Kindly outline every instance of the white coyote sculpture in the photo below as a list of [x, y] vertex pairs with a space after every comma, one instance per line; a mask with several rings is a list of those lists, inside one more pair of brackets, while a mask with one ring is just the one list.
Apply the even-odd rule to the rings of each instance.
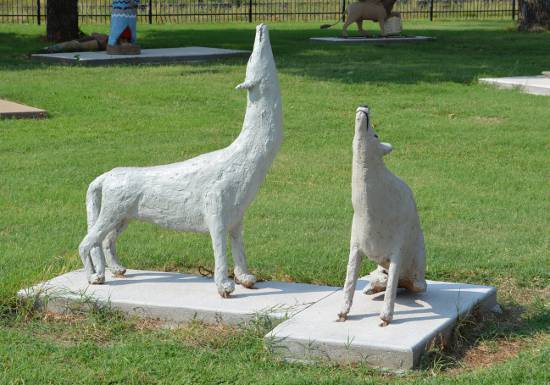
[[404, 182], [389, 171], [384, 164], [383, 157], [393, 149], [389, 143], [381, 143], [370, 122], [368, 106], [362, 106], [357, 109], [353, 145], [352, 180], [352, 201], [354, 212], [346, 281], [344, 287], [344, 304], [339, 315], [341, 322], [345, 320], [351, 308], [362, 257], [367, 256], [379, 265], [377, 269], [369, 275], [369, 283], [365, 289], [366, 294], [372, 294], [386, 290], [384, 304], [380, 317], [382, 321], [381, 326], [385, 326], [392, 321], [397, 288], [402, 287], [415, 292], [422, 292], [426, 290], [425, 273], [425, 251], [423, 234], [421, 230], [415, 202], [411, 190]]
[[186, 161], [153, 167], [116, 168], [96, 178], [89, 186], [86, 198], [88, 232], [78, 249], [90, 283], [103, 283], [105, 279], [105, 260], [114, 274], [123, 275], [125, 271], [116, 258], [115, 243], [117, 238], [131, 220], [141, 220], [179, 231], [210, 232], [215, 258], [214, 278], [220, 295], [227, 298], [234, 289], [234, 282], [228, 279], [226, 248], [228, 232], [231, 238], [231, 249], [235, 264], [235, 281], [250, 289], [257, 280], [248, 270], [243, 245], [243, 217], [246, 209], [255, 197], [282, 141], [282, 116], [281, 101], [276, 69], [271, 47], [267, 26], [259, 25], [256, 29], [254, 48], [247, 65], [245, 81], [235, 88], [248, 90], [247, 107], [242, 130], [237, 139], [227, 148], [202, 155]]

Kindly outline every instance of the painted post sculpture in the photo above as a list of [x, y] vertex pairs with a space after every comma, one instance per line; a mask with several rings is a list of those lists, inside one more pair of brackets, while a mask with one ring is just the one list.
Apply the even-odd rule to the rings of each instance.
[[114, 274], [123, 275], [125, 270], [118, 261], [115, 250], [116, 239], [132, 219], [154, 223], [175, 231], [210, 232], [215, 260], [214, 279], [220, 296], [227, 297], [234, 289], [234, 283], [228, 278], [227, 271], [228, 266], [226, 253], [227, 235], [231, 237], [231, 250], [235, 264], [235, 281], [250, 289], [257, 279], [248, 271], [243, 243], [243, 217], [246, 209], [255, 197], [282, 142], [282, 113], [280, 91], [267, 26], [259, 25], [256, 29], [256, 34], [253, 51], [247, 64], [245, 81], [235, 88], [247, 90], [248, 98], [242, 131], [236, 140], [226, 148], [205, 154], [183, 162], [152, 167], [132, 167], [116, 168], [96, 178], [89, 186], [86, 198], [88, 232], [80, 244], [79, 251], [89, 282], [93, 284], [103, 283], [105, 279], [105, 261]]
[[341, 321], [345, 321], [351, 307], [360, 268], [362, 257], [367, 256], [378, 264], [378, 268], [369, 275], [369, 282], [365, 290], [366, 295], [385, 291], [384, 304], [380, 317], [382, 321], [381, 326], [385, 326], [392, 321], [397, 288], [402, 287], [414, 292], [422, 292], [426, 290], [425, 271], [425, 251], [424, 240], [412, 192], [406, 183], [389, 171], [384, 164], [383, 156], [391, 152], [392, 148], [390, 144], [381, 142], [371, 124], [367, 105], [357, 108], [353, 144], [352, 179], [352, 202], [354, 210], [347, 275], [344, 287], [344, 304], [338, 316]]
[[141, 50], [137, 42], [136, 28], [137, 26], [137, 9], [139, 5], [139, 0], [113, 0], [109, 35], [107, 47], [107, 53], [121, 55], [136, 54], [140, 54]]

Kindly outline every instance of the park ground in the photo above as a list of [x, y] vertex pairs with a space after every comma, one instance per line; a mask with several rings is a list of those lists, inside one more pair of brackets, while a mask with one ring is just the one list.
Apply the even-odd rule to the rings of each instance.
[[[550, 161], [550, 98], [478, 84], [477, 79], [484, 76], [533, 75], [550, 69], [550, 34], [516, 33], [511, 22], [406, 22], [406, 32], [437, 37], [437, 42], [384, 46], [328, 46], [308, 43], [307, 37], [339, 33], [319, 30], [317, 23], [272, 24], [271, 40], [279, 71], [283, 99], [285, 139], [281, 150], [245, 220], [245, 239], [250, 266], [260, 278], [342, 286], [347, 260], [351, 218], [351, 146], [355, 108], [368, 102], [380, 137], [394, 146], [394, 152], [386, 158], [387, 165], [413, 187], [427, 244], [427, 278], [497, 286], [503, 315], [462, 321], [451, 344], [432, 347], [419, 371], [397, 374], [375, 370], [359, 365], [335, 365], [327, 361], [308, 366], [280, 362], [263, 348], [262, 337], [271, 325], [265, 318], [243, 328], [203, 325], [196, 322], [173, 329], [160, 328], [156, 323], [122, 319], [118, 313], [103, 309], [61, 317], [33, 310], [29, 304], [15, 300], [19, 289], [81, 266], [76, 249], [86, 230], [84, 201], [86, 188], [94, 177], [118, 165], [144, 166], [174, 162], [228, 145], [239, 134], [245, 106], [245, 93], [232, 89], [244, 79], [245, 59], [233, 59], [208, 63], [158, 66], [72, 67], [32, 63], [27, 55], [43, 46], [44, 27], [30, 25], [0, 25], [0, 97], [49, 110], [48, 120], [0, 120], [0, 384], [383, 384], [544, 384], [550, 382]], [[122, 261], [130, 268], [193, 272], [200, 266], [214, 266], [209, 236], [177, 233], [135, 222], [121, 237], [118, 250]], [[198, 45], [250, 50], [254, 34], [253, 24], [204, 24], [139, 26], [139, 38], [144, 48]], [[84, 32], [107, 31], [106, 25], [82, 25]], [[365, 263], [362, 272], [367, 273], [373, 264]]]

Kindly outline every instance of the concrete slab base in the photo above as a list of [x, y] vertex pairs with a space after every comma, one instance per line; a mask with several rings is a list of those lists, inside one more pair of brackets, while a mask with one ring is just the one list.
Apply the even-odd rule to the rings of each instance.
[[367, 297], [362, 291], [368, 281], [365, 276], [358, 283], [353, 305], [347, 321], [337, 322], [337, 314], [343, 304], [342, 291], [336, 292], [299, 313], [292, 318], [281, 323], [265, 337], [266, 347], [288, 360], [309, 361], [324, 359], [341, 363], [360, 362], [371, 366], [395, 369], [409, 369], [418, 365], [422, 354], [434, 339], [448, 337], [458, 318], [473, 310], [476, 305], [482, 310], [490, 309], [496, 306], [496, 288], [464, 284], [429, 281], [427, 292], [415, 295], [404, 291], [397, 294], [394, 319], [387, 327], [380, 327], [379, 314], [383, 305], [384, 292]]
[[278, 319], [284, 319], [297, 313], [310, 305], [335, 292], [339, 288], [295, 283], [275, 282], [258, 282], [255, 289], [247, 289], [237, 284], [235, 291], [230, 298], [224, 299], [219, 296], [213, 279], [195, 275], [165, 272], [129, 270], [123, 279], [114, 277], [107, 271], [105, 285], [89, 285], [83, 269], [64, 274], [18, 293], [20, 297], [39, 296], [47, 310], [55, 312], [67, 312], [73, 306], [95, 304], [102, 306], [108, 305], [129, 314], [144, 318], [159, 319], [168, 323], [178, 323], [196, 319], [211, 323], [223, 322], [230, 324], [236, 324], [248, 321], [262, 314]]
[[33, 118], [38, 119], [47, 117], [47, 111], [40, 109], [28, 106], [5, 100], [0, 99], [0, 118]]
[[500, 88], [510, 89], [517, 88], [526, 93], [538, 95], [550, 95], [550, 77], [543, 75], [538, 76], [522, 76], [514, 77], [492, 78], [480, 78], [478, 82], [482, 83], [494, 85]]
[[309, 40], [316, 43], [339, 44], [381, 44], [402, 43], [415, 42], [432, 41], [436, 39], [434, 37], [422, 36], [394, 36], [390, 37], [350, 37], [346, 38], [340, 37], [313, 37]]
[[202, 61], [231, 57], [248, 57], [251, 53], [248, 51], [227, 49], [203, 47], [181, 47], [177, 48], [149, 49], [143, 49], [139, 55], [108, 55], [105, 51], [93, 52], [77, 52], [65, 53], [43, 54], [33, 54], [32, 59], [38, 60], [51, 63], [75, 64], [95, 66], [117, 64], [160, 64], [185, 62]]

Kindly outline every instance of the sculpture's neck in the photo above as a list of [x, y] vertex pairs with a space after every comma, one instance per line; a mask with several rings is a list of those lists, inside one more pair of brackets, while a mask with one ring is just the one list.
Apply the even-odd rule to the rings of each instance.
[[366, 133], [357, 130], [353, 142], [352, 178], [352, 191], [354, 195], [360, 194], [363, 195], [376, 186], [381, 179], [382, 175], [386, 173], [387, 169], [382, 158], [377, 154], [369, 153], [367, 148]]
[[281, 101], [278, 87], [275, 80], [274, 84], [269, 84], [269, 90], [260, 89], [263, 85], [249, 91], [246, 111], [242, 130], [239, 136], [234, 142], [234, 146], [239, 149], [248, 153], [246, 157], [255, 156], [263, 156], [270, 154], [275, 155], [282, 141], [282, 118]]

